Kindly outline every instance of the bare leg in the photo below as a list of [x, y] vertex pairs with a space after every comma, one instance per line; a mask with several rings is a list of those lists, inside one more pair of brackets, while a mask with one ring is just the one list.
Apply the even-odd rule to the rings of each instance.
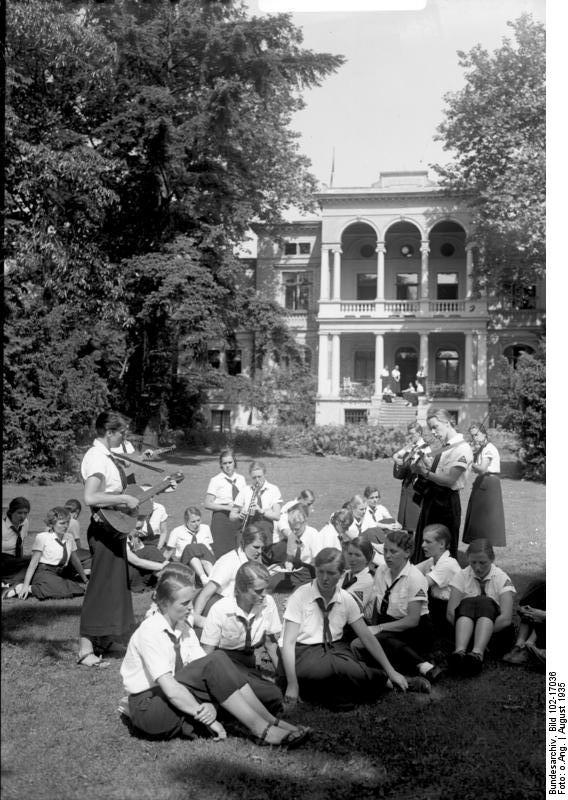
[[[221, 704], [228, 712], [248, 728], [254, 735], [259, 736], [263, 735], [267, 727], [272, 721], [266, 717], [272, 717], [261, 703], [260, 705], [266, 716], [259, 713], [257, 709], [249, 705], [249, 700], [246, 692], [242, 691], [251, 687], [245, 686], [234, 692]], [[289, 735], [289, 731], [283, 729], [278, 727], [272, 727], [268, 732], [264, 740], [270, 744], [279, 744], [285, 737]], [[258, 699], [255, 696], [255, 700], [259, 703]]]
[[207, 574], [204, 570], [202, 564], [201, 559], [195, 557], [190, 560], [189, 564], [192, 568], [201, 581], [204, 586], [207, 581]]
[[[84, 666], [91, 666], [98, 664], [102, 661], [102, 657], [95, 655], [92, 641], [86, 637], [80, 637], [79, 642], [79, 652], [78, 661]], [[106, 666], [108, 662], [107, 662], [102, 666]]]
[[488, 618], [481, 617], [476, 621], [474, 636], [474, 643], [471, 651], [483, 655], [494, 629], [494, 624], [492, 620]]
[[465, 651], [470, 640], [474, 629], [474, 621], [468, 617], [461, 616], [458, 619], [455, 626], [455, 652]]
[[515, 643], [516, 646], [523, 646], [527, 641], [529, 637], [530, 631], [530, 626], [525, 622], [521, 622], [518, 633]]
[[210, 562], [204, 559], [201, 562], [203, 569], [207, 576], [211, 574], [213, 566]]

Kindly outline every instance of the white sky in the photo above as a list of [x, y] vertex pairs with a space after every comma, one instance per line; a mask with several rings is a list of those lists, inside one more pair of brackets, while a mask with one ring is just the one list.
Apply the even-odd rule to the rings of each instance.
[[[506, 23], [527, 11], [543, 22], [545, 18], [545, 0], [423, 0], [424, 10], [332, 13], [321, 11], [313, 13], [293, 13], [294, 22], [304, 31], [304, 47], [317, 51], [344, 55], [348, 61], [320, 87], [304, 93], [307, 107], [295, 117], [293, 126], [301, 135], [301, 149], [312, 161], [312, 171], [321, 182], [329, 183], [333, 150], [335, 146], [334, 186], [366, 186], [376, 181], [381, 170], [428, 168], [429, 163], [448, 159], [440, 144], [432, 140], [443, 117], [443, 93], [461, 88], [464, 84], [463, 71], [458, 64], [457, 50], [469, 50], [478, 43], [490, 51], [499, 46], [503, 37], [513, 33]], [[320, 8], [336, 6], [342, 0], [317, 0]], [[249, 0], [250, 11], [260, 13], [259, 0]], [[292, 9], [296, 0], [280, 0], [279, 6]], [[384, 6], [386, 0], [365, 0], [366, 5]], [[401, 0], [390, 0], [390, 5], [400, 6]]]

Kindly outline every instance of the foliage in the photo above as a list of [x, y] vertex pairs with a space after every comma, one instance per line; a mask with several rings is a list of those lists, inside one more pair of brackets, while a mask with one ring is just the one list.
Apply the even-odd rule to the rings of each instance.
[[466, 85], [462, 90], [446, 95], [446, 117], [438, 130], [445, 149], [452, 152], [455, 161], [445, 166], [436, 166], [446, 190], [467, 194], [472, 208], [476, 242], [479, 246], [479, 257], [475, 272], [478, 289], [494, 290], [507, 281], [530, 287], [544, 274], [545, 266], [545, 37], [544, 26], [529, 15], [524, 15], [510, 24], [515, 40], [503, 39], [501, 47], [491, 54], [478, 45], [468, 53], [458, 52], [460, 64], [465, 70]]
[[433, 384], [429, 389], [429, 393], [431, 397], [436, 398], [446, 397], [457, 398], [464, 396], [464, 386], [450, 383]]
[[371, 427], [364, 425], [347, 425], [343, 426], [318, 426], [311, 430], [311, 451], [321, 455], [333, 454], [371, 460], [379, 458], [388, 458], [405, 443], [405, 433], [397, 429], [386, 429], [381, 426]]
[[[317, 85], [341, 65], [342, 57], [303, 50], [301, 33], [286, 15], [250, 18], [239, 4], [193, 0], [122, 0], [118, 2], [15, 0], [8, 7], [6, 139], [6, 249], [13, 299], [26, 294], [25, 309], [9, 298], [12, 306], [5, 334], [14, 354], [23, 347], [29, 372], [72, 376], [80, 391], [78, 415], [92, 415], [98, 402], [111, 403], [132, 416], [139, 431], [149, 423], [159, 431], [191, 422], [203, 398], [203, 387], [187, 364], [202, 364], [211, 336], [233, 340], [240, 326], [255, 321], [258, 362], [270, 353], [271, 341], [287, 338], [281, 313], [248, 284], [233, 251], [254, 218], [269, 225], [280, 221], [281, 208], [290, 205], [306, 208], [315, 183], [289, 122], [302, 105], [301, 89]], [[83, 425], [56, 444], [47, 433], [77, 422], [61, 399], [45, 402], [48, 380], [27, 381], [27, 395], [14, 390], [10, 397], [12, 431], [6, 441], [10, 476], [61, 470], [61, 457], [50, 451], [76, 442]], [[25, 316], [41, 319], [38, 331], [67, 314], [63, 343], [54, 343], [61, 326], [41, 338], [32, 331], [24, 344], [20, 342]], [[7, 380], [17, 385], [22, 367], [17, 357], [8, 367]], [[34, 404], [41, 405], [45, 423], [35, 428]], [[105, 359], [84, 360], [99, 350], [105, 341]]]
[[536, 480], [545, 480], [546, 474], [546, 379], [544, 346], [534, 354], [522, 354], [514, 367], [503, 357], [498, 382], [494, 387], [491, 411], [494, 421], [517, 434], [520, 442], [519, 455], [525, 467], [526, 477]]

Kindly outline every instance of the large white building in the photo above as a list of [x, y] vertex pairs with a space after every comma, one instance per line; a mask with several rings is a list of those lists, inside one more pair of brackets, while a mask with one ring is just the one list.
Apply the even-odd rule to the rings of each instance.
[[[317, 377], [316, 425], [366, 421], [388, 424], [393, 412], [382, 399], [381, 373], [398, 365], [404, 389], [422, 367], [427, 392], [419, 405], [398, 416], [400, 424], [415, 416], [425, 417], [428, 396], [455, 413], [459, 425], [484, 418], [488, 408], [492, 369], [501, 354], [514, 361], [521, 351], [534, 351], [544, 323], [544, 285], [538, 284], [528, 289], [505, 283], [499, 296], [483, 297], [473, 287], [475, 236], [465, 202], [447, 196], [424, 172], [382, 172], [377, 182], [368, 187], [322, 189], [316, 196], [321, 212], [317, 218], [290, 223], [282, 229], [279, 243], [257, 228], [256, 286], [270, 289], [286, 311], [287, 320]], [[235, 407], [229, 407], [211, 397], [211, 422], [215, 428], [242, 427], [252, 421]], [[239, 336], [239, 369], [248, 372], [252, 350], [252, 334], [244, 331]]]

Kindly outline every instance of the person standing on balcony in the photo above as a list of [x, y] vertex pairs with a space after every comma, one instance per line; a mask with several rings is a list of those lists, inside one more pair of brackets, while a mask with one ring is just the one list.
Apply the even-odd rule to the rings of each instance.
[[[428, 413], [427, 422], [432, 434], [442, 444], [442, 449], [432, 458], [425, 456], [411, 466], [411, 471], [423, 478], [421, 490], [417, 492], [422, 495], [420, 513], [416, 530], [414, 553], [412, 559], [413, 563], [419, 563], [422, 559], [422, 541], [424, 528], [428, 525], [438, 523], [446, 525], [450, 532], [450, 555], [455, 559], [457, 555], [461, 517], [460, 491], [464, 488], [467, 473], [473, 461], [473, 454], [470, 446], [456, 429], [453, 418], [447, 410], [431, 407]], [[414, 488], [416, 493], [417, 487], [415, 483]]]
[[506, 545], [505, 525], [504, 512], [500, 479], [500, 458], [496, 446], [489, 441], [485, 427], [480, 423], [472, 423], [469, 429], [473, 444], [474, 459], [472, 469], [476, 476], [472, 488], [466, 513], [463, 536], [463, 541], [468, 544], [478, 538], [484, 538], [490, 541], [493, 547], [497, 546], [502, 547]]
[[394, 394], [398, 396], [401, 394], [401, 374], [398, 365], [395, 365], [391, 373], [391, 388]]

